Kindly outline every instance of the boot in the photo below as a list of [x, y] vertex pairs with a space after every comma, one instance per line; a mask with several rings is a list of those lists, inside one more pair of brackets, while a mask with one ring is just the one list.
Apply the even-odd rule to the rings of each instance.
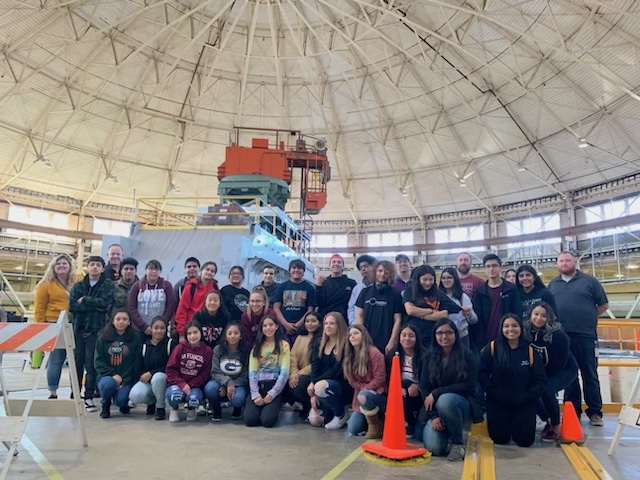
[[382, 434], [383, 425], [379, 413], [379, 408], [377, 407], [371, 410], [366, 410], [360, 406], [360, 411], [365, 417], [366, 421], [367, 419], [368, 428], [364, 438], [371, 439], [377, 439], [381, 438]]

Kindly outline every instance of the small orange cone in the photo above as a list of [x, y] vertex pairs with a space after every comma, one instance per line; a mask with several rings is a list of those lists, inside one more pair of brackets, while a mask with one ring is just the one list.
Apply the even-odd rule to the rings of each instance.
[[363, 450], [381, 457], [394, 460], [405, 460], [422, 456], [428, 453], [427, 449], [414, 446], [415, 445], [407, 445], [406, 438], [404, 410], [403, 405], [399, 355], [393, 356], [384, 426], [382, 442], [365, 443], [361, 446]]
[[563, 415], [560, 432], [560, 443], [568, 444], [569, 443], [574, 443], [581, 445], [585, 443], [586, 439], [584, 435], [575, 409], [571, 401], [564, 401]]

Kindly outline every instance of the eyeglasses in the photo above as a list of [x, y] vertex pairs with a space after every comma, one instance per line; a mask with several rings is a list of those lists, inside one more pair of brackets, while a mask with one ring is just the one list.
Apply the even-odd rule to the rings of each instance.
[[454, 335], [454, 331], [450, 330], [446, 331], [439, 331], [434, 334], [439, 337], [450, 336]]

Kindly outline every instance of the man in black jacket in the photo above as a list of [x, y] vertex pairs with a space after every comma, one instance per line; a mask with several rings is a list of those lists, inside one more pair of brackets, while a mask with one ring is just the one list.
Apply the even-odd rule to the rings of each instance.
[[497, 339], [500, 320], [503, 315], [507, 313], [519, 314], [519, 303], [518, 292], [515, 286], [501, 278], [501, 260], [496, 254], [488, 254], [483, 259], [483, 263], [488, 279], [485, 283], [478, 287], [474, 295], [473, 302], [474, 310], [478, 316], [478, 323], [470, 326], [471, 346], [478, 353], [489, 341]]
[[356, 286], [356, 281], [343, 274], [344, 268], [344, 260], [342, 256], [335, 254], [330, 257], [330, 266], [331, 274], [328, 278], [321, 275], [316, 275], [316, 301], [320, 318], [324, 318], [326, 314], [333, 311], [341, 313], [347, 322], [347, 309], [349, 300], [354, 287]]

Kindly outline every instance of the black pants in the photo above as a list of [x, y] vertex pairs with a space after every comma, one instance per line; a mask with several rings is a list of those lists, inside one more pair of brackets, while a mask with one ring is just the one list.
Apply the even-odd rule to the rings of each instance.
[[487, 398], [486, 407], [488, 432], [492, 440], [497, 444], [508, 444], [512, 439], [518, 445], [522, 447], [528, 447], [534, 443], [536, 431], [536, 403], [532, 402], [522, 405], [506, 407]]
[[244, 411], [245, 424], [248, 426], [262, 426], [270, 428], [275, 426], [277, 422], [282, 401], [282, 395], [278, 395], [271, 403], [263, 406], [257, 406], [250, 397], [247, 398]]
[[[579, 370], [582, 377], [584, 392], [584, 399], [587, 406], [586, 412], [588, 416], [595, 414], [602, 416], [602, 400], [597, 372], [597, 366], [598, 362], [595, 353], [597, 339], [595, 336], [567, 333], [571, 340], [570, 349], [578, 364]], [[581, 405], [582, 394], [580, 386], [577, 379], [569, 385], [565, 391], [564, 400], [572, 402], [578, 416], [582, 414], [582, 403]]]
[[89, 399], [93, 397], [97, 384], [97, 376], [94, 364], [95, 349], [97, 338], [97, 332], [86, 333], [76, 332], [74, 336], [76, 345], [74, 352], [75, 354], [77, 375], [80, 387], [82, 386], [82, 378], [86, 369], [85, 390], [85, 398]]
[[[423, 406], [423, 402], [420, 394], [416, 397], [412, 397], [407, 394], [403, 399], [403, 403], [405, 420], [409, 427], [413, 427], [417, 422], [418, 414]], [[402, 380], [402, 389], [403, 387], [406, 391], [413, 382], [409, 380]]]

